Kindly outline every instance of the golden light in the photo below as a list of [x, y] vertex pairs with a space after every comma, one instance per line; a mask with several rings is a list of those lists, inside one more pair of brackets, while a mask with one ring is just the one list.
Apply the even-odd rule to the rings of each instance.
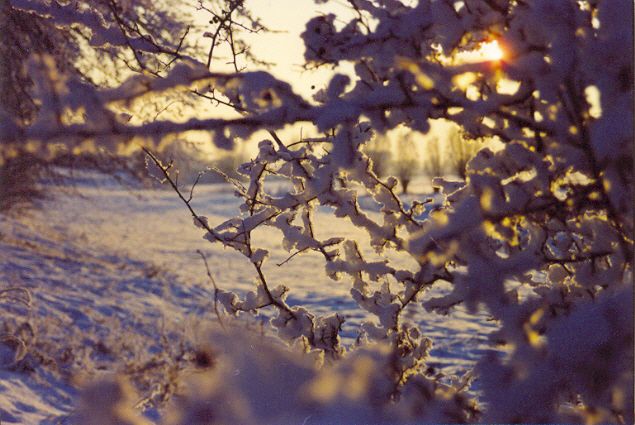
[[500, 46], [497, 40], [493, 40], [493, 41], [481, 43], [477, 51], [483, 60], [488, 61], [498, 61], [504, 59], [504, 51]]
[[491, 41], [486, 41], [478, 44], [478, 47], [472, 50], [462, 51], [457, 54], [454, 58], [457, 64], [464, 63], [496, 62], [502, 60], [505, 56], [505, 52], [496, 39]]

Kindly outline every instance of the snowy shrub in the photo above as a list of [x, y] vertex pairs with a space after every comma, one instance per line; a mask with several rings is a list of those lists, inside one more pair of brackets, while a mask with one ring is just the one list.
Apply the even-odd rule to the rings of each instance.
[[[420, 421], [435, 423], [467, 422], [475, 418], [478, 411], [474, 400], [464, 392], [465, 382], [441, 384], [432, 377], [418, 376], [407, 383], [399, 400], [391, 401], [389, 395], [394, 389], [392, 364], [394, 360], [392, 348], [384, 344], [367, 344], [335, 363], [323, 365], [317, 353], [305, 353], [301, 346], [285, 347], [276, 338], [256, 334], [241, 327], [225, 332], [214, 331], [202, 337], [205, 342], [197, 356], [213, 359], [212, 365], [192, 370], [179, 395], [173, 398], [161, 423], [197, 425], [210, 424], [282, 424], [305, 423], [334, 424], [360, 423], [371, 424], [413, 423]], [[147, 420], [135, 413], [133, 407], [138, 401], [129, 383], [124, 378], [109, 375], [85, 387], [78, 411], [71, 419], [72, 423], [127, 424], [147, 424]]]
[[[213, 224], [182, 196], [206, 239], [237, 251], [249, 259], [256, 278], [254, 290], [244, 296], [218, 289], [215, 296], [225, 315], [246, 315], [265, 309], [279, 336], [312, 355], [324, 356], [325, 367], [319, 372], [303, 357], [276, 347], [234, 350], [223, 366], [193, 380], [193, 390], [183, 396], [174, 423], [301, 423], [319, 405], [314, 423], [394, 422], [520, 422], [633, 423], [632, 265], [633, 261], [633, 64], [632, 3], [626, 0], [568, 1], [421, 0], [416, 2], [353, 0], [356, 18], [343, 25], [331, 14], [310, 19], [303, 34], [306, 62], [313, 67], [353, 63], [356, 75], [335, 74], [326, 89], [312, 102], [293, 92], [290, 85], [265, 72], [210, 73], [208, 61], [178, 54], [168, 72], [137, 74], [115, 88], [97, 88], [57, 70], [52, 56], [34, 56], [28, 61], [40, 110], [28, 126], [6, 118], [0, 122], [3, 156], [16, 144], [27, 140], [35, 153], [45, 154], [52, 141], [81, 152], [96, 142], [116, 150], [141, 140], [150, 151], [165, 137], [191, 130], [209, 131], [217, 147], [231, 149], [235, 135], [244, 138], [262, 128], [272, 136], [260, 142], [257, 156], [239, 169], [249, 183], [234, 183], [242, 204], [235, 218]], [[372, 136], [400, 126], [426, 133], [431, 118], [455, 121], [470, 138], [497, 138], [500, 149], [485, 148], [467, 163], [464, 185], [436, 180], [446, 198], [442, 207], [428, 215], [423, 200], [405, 205], [395, 191], [397, 180], [377, 177], [363, 148]], [[469, 381], [453, 389], [426, 375], [426, 359], [430, 346], [425, 327], [412, 322], [403, 312], [419, 303], [431, 314], [446, 314], [460, 304], [472, 312], [484, 310], [500, 325], [490, 342], [506, 348], [506, 356], [485, 355], [474, 371], [483, 384], [476, 409], [463, 392]], [[253, 242], [261, 226], [279, 229], [282, 245], [292, 256], [312, 252], [323, 257], [326, 274], [347, 284], [356, 303], [376, 318], [361, 325], [357, 347], [344, 347], [339, 339], [343, 318], [335, 311], [323, 317], [287, 302], [288, 288], [267, 278], [268, 253]], [[117, 108], [150, 94], [180, 89], [210, 90], [244, 113], [236, 118], [211, 118], [131, 124], [118, 118]], [[45, 17], [60, 26], [81, 25], [91, 29], [93, 43], [132, 44], [135, 52], [153, 48], [145, 38], [131, 38], [105, 23], [110, 16], [52, 1], [12, 0], [14, 7]], [[368, 243], [348, 238], [313, 221], [316, 207], [331, 208], [333, 214], [367, 233]], [[290, 123], [314, 123], [323, 138], [284, 142], [275, 132]], [[268, 174], [288, 180], [288, 190], [281, 194], [268, 187]], [[448, 281], [453, 289], [440, 297], [428, 297], [430, 289]], [[371, 197], [381, 210], [374, 214], [360, 206], [360, 196]], [[250, 345], [233, 335], [226, 344]], [[62, 116], [85, 111], [70, 123]], [[406, 263], [392, 260], [400, 254], [411, 259]], [[243, 7], [242, 2], [228, 2], [229, 7]], [[232, 363], [241, 374], [232, 377]]]
[[[159, 60], [161, 49], [169, 49], [171, 43], [160, 32], [167, 28], [181, 34], [187, 28], [169, 12], [152, 7], [152, 1], [114, 2], [107, 0], [73, 2], [60, 7], [48, 2], [1, 0], [0, 5], [0, 31], [3, 35], [0, 45], [0, 90], [2, 97], [0, 104], [0, 127], [10, 122], [21, 126], [34, 124], [38, 118], [72, 122], [72, 114], [41, 114], [41, 100], [37, 94], [39, 84], [55, 83], [51, 80], [39, 80], [33, 65], [33, 57], [49, 58], [49, 71], [82, 80], [85, 85], [116, 84], [129, 75], [128, 66], [134, 68], [127, 53], [115, 45], [127, 45], [119, 30], [104, 28], [102, 32], [95, 30], [104, 24], [103, 14], [116, 12], [120, 26], [138, 37], [137, 41], [147, 53], [143, 62], [135, 65], [153, 72], [162, 67]], [[45, 145], [22, 138], [18, 143], [8, 143], [4, 138], [0, 138], [0, 212], [27, 205], [48, 194], [41, 184], [41, 180], [58, 181], [62, 178], [55, 172], [53, 162], [64, 156], [79, 152], [56, 144]], [[95, 144], [87, 144], [81, 151], [84, 156], [100, 161], [102, 154]], [[109, 150], [110, 167], [121, 170], [122, 158], [116, 158], [116, 150]], [[143, 30], [145, 39], [139, 36]], [[74, 22], [84, 24], [78, 27]]]
[[72, 419], [72, 423], [91, 423], [105, 425], [147, 425], [151, 423], [136, 412], [134, 408], [135, 400], [136, 396], [133, 389], [125, 379], [120, 377], [109, 376], [98, 381], [84, 388], [77, 412]]

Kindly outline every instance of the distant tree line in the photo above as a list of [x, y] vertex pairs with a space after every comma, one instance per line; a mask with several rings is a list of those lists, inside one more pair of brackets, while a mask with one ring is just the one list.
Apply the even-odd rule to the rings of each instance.
[[415, 176], [422, 174], [431, 178], [435, 177], [452, 176], [465, 180], [467, 163], [481, 148], [485, 147], [486, 141], [468, 138], [458, 127], [450, 127], [445, 134], [436, 136], [417, 139], [416, 133], [410, 133], [404, 136], [397, 137], [392, 144], [388, 142], [386, 136], [377, 136], [367, 144], [365, 152], [372, 161], [374, 173], [381, 178], [392, 174], [399, 180], [403, 193], [408, 193], [410, 184]]

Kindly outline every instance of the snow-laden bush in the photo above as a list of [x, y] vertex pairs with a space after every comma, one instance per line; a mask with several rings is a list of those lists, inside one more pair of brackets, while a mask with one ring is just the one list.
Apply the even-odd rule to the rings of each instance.
[[[98, 143], [115, 148], [141, 141], [151, 148], [165, 136], [192, 130], [208, 131], [219, 148], [231, 148], [235, 136], [245, 138], [260, 128], [270, 131], [271, 139], [261, 141], [257, 156], [239, 169], [250, 181], [235, 188], [243, 202], [236, 218], [213, 224], [184, 199], [207, 240], [237, 250], [251, 261], [257, 281], [254, 291], [244, 296], [218, 290], [216, 298], [230, 316], [263, 309], [274, 310], [271, 324], [282, 338], [326, 358], [324, 376], [280, 348], [261, 349], [248, 362], [239, 355], [230, 356], [227, 364], [250, 365], [237, 378], [220, 365], [210, 379], [195, 380], [203, 387], [183, 396], [176, 422], [195, 422], [203, 410], [217, 423], [277, 423], [297, 420], [307, 412], [305, 393], [311, 403], [322, 403], [316, 423], [382, 421], [395, 411], [394, 421], [633, 423], [632, 263], [633, 259], [633, 65], [632, 3], [626, 0], [560, 1], [466, 0], [462, 2], [422, 0], [413, 5], [393, 0], [351, 0], [357, 17], [341, 26], [333, 14], [311, 18], [303, 34], [309, 66], [353, 63], [356, 76], [337, 74], [313, 102], [300, 97], [289, 85], [265, 72], [216, 73], [194, 58], [176, 54], [169, 70], [157, 76], [146, 73], [132, 77], [116, 88], [98, 89], [57, 71], [50, 56], [31, 57], [29, 68], [40, 105], [36, 120], [25, 126], [4, 118], [0, 123], [4, 156], [19, 142], [28, 141], [30, 152], [45, 153], [51, 141], [82, 151]], [[371, 136], [403, 125], [421, 133], [428, 131], [430, 118], [455, 121], [469, 138], [498, 138], [501, 149], [483, 149], [468, 163], [464, 185], [436, 180], [446, 197], [443, 207], [427, 215], [423, 200], [405, 205], [395, 191], [397, 179], [377, 177], [363, 148]], [[464, 397], [424, 374], [430, 342], [422, 328], [404, 317], [405, 309], [419, 302], [432, 314], [446, 313], [462, 303], [472, 313], [483, 308], [501, 326], [490, 342], [507, 346], [508, 356], [482, 358], [475, 371], [482, 383], [481, 415]], [[293, 255], [312, 251], [322, 256], [328, 276], [352, 281], [351, 297], [377, 319], [362, 324], [358, 348], [343, 348], [339, 335], [343, 319], [336, 312], [322, 317], [287, 303], [288, 289], [267, 278], [267, 251], [255, 245], [252, 237], [262, 225], [279, 229], [283, 247]], [[213, 118], [131, 124], [118, 118], [117, 105], [130, 105], [143, 96], [178, 89], [221, 94], [244, 115], [234, 119]], [[99, 20], [86, 20], [87, 12], [65, 3], [13, 0], [14, 6], [48, 18], [60, 26], [87, 25], [98, 41], [123, 44], [103, 13]], [[312, 214], [319, 205], [368, 233], [368, 246], [318, 227]], [[312, 122], [324, 137], [284, 142], [275, 132], [286, 124]], [[289, 190], [282, 194], [268, 187], [267, 174], [287, 179]], [[359, 205], [360, 194], [371, 197], [382, 209], [373, 215]], [[426, 296], [440, 282], [451, 282], [452, 290], [443, 297]], [[498, 44], [503, 52], [473, 60], [474, 53]], [[274, 406], [287, 402], [284, 410], [260, 408], [266, 399]], [[273, 395], [249, 387], [249, 381], [272, 389]], [[398, 254], [410, 257], [409, 267], [392, 260]], [[143, 40], [135, 39], [133, 49], [143, 49]], [[244, 7], [242, 2], [229, 1], [228, 6]], [[280, 380], [293, 371], [293, 379]]]
[[[197, 356], [212, 359], [212, 366], [193, 370], [180, 394], [172, 400], [161, 423], [194, 425], [213, 424], [346, 424], [359, 423], [370, 424], [467, 422], [475, 418], [477, 411], [475, 401], [465, 393], [465, 383], [458, 381], [444, 385], [431, 377], [417, 376], [407, 382], [398, 401], [390, 401], [390, 395], [394, 388], [393, 370], [394, 354], [391, 346], [381, 343], [364, 345], [339, 361], [323, 366], [317, 356], [305, 353], [301, 346], [284, 347], [274, 338], [254, 334], [242, 328], [232, 328], [230, 332], [212, 332], [204, 337], [205, 342]], [[130, 386], [122, 377], [108, 376], [86, 388], [76, 415], [70, 419], [73, 423], [128, 424], [147, 424], [146, 420], [132, 409], [138, 398]]]

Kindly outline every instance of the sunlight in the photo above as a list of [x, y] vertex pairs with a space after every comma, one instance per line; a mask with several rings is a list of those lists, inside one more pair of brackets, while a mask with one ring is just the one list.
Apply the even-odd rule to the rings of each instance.
[[491, 41], [486, 41], [479, 43], [476, 49], [458, 52], [453, 59], [456, 63], [463, 63], [496, 62], [502, 60], [505, 56], [505, 52], [496, 39]]
[[253, 424], [359, 424], [526, 423], [633, 424], [633, 273], [635, 252], [633, 150], [633, 0], [156, 0], [0, 0], [0, 26], [6, 41], [0, 44], [0, 251], [0, 393], [0, 423]]
[[504, 52], [500, 46], [497, 40], [492, 40], [494, 41], [481, 43], [477, 52], [481, 58], [487, 61], [498, 61], [504, 59]]

